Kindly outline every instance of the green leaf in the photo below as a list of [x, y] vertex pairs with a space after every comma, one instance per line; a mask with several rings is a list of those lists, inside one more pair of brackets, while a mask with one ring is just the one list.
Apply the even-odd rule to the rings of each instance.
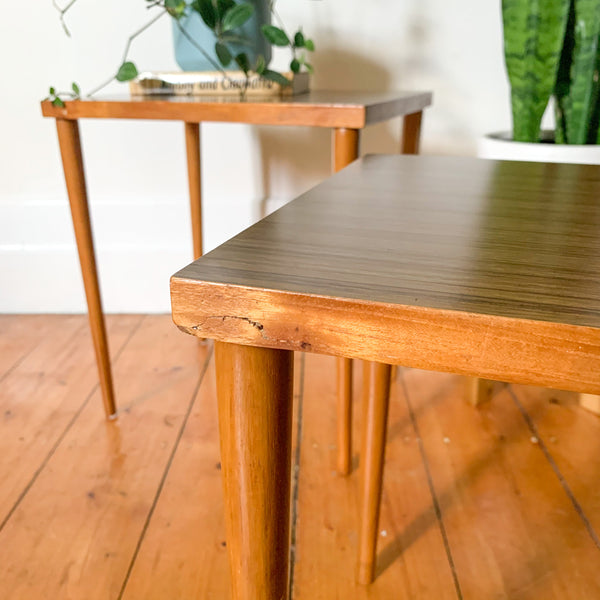
[[297, 73], [299, 72], [301, 68], [301, 64], [297, 59], [293, 59], [290, 63], [290, 70], [291, 68], [292, 72]]
[[315, 46], [313, 41], [309, 39], [307, 40], [305, 40], [305, 47], [308, 51], [312, 51], [311, 52], [315, 50]]
[[177, 19], [181, 18], [185, 12], [186, 6], [185, 0], [165, 0], [165, 8], [169, 15]]
[[295, 35], [294, 38], [294, 43], [295, 47], [300, 48], [304, 47], [305, 45], [305, 40], [302, 32], [298, 31]]
[[54, 87], [50, 87], [49, 90], [49, 94], [52, 96], [54, 96], [56, 92], [56, 91]]
[[254, 69], [257, 74], [262, 75], [264, 72], [266, 68], [266, 64], [265, 59], [263, 55], [259, 55], [257, 58], [256, 65]]
[[568, 110], [567, 103], [571, 81], [570, 71], [574, 46], [574, 41], [573, 36], [568, 34], [568, 32], [573, 30], [574, 26], [575, 13], [573, 4], [571, 4], [566, 27], [567, 33], [564, 39], [556, 79], [554, 90], [555, 103], [555, 143], [560, 144], [567, 144], [567, 114]]
[[63, 100], [58, 97], [57, 97], [52, 101], [52, 105], [57, 107], [61, 107], [61, 108], [65, 107], [65, 102], [64, 104]]
[[222, 66], [227, 67], [231, 62], [232, 56], [229, 50], [226, 45], [220, 42], [216, 42], [215, 47], [215, 51], [218, 58]]
[[217, 23], [217, 16], [215, 8], [211, 0], [194, 0], [191, 5], [192, 9], [198, 12], [204, 22], [210, 29], [214, 29]]
[[76, 96], [80, 96], [80, 89], [77, 83], [76, 82], [72, 82], [72, 89]]
[[305, 62], [304, 65], [306, 69], [310, 74], [314, 74], [314, 68], [312, 64]]
[[269, 69], [264, 69], [266, 70], [262, 73], [262, 77], [270, 81], [277, 83], [283, 87], [289, 86], [292, 82], [280, 73]]
[[511, 87], [511, 96], [513, 119], [513, 136], [516, 141], [539, 142], [541, 120], [551, 95], [554, 90], [571, 0], [502, 0], [506, 65]]
[[[569, 20], [565, 41], [565, 46], [569, 38], [572, 51], [569, 60], [568, 86], [561, 86], [557, 93], [564, 111], [566, 138], [566, 142], [570, 144], [587, 144], [589, 138], [595, 139], [595, 132], [589, 131], [599, 92], [598, 71], [598, 64], [600, 33], [600, 3], [596, 0], [574, 0], [573, 5], [574, 9], [573, 19]], [[560, 92], [566, 89], [568, 93], [565, 97], [560, 98]]]
[[277, 46], [286, 46], [290, 45], [290, 41], [285, 32], [281, 29], [272, 25], [266, 24], [261, 27], [261, 30], [265, 38], [271, 43]]
[[236, 6], [235, 0], [216, 0], [216, 13], [218, 22], [222, 22], [226, 13], [231, 9]]
[[243, 3], [235, 6], [228, 10], [223, 17], [222, 28], [224, 32], [232, 30], [240, 27], [248, 21], [254, 12], [254, 7], [248, 3]]
[[219, 38], [222, 43], [240, 44], [251, 47], [253, 45], [253, 41], [250, 37], [229, 32], [224, 32]]
[[250, 69], [250, 63], [248, 57], [246, 53], [241, 53], [237, 55], [236, 55], [234, 59], [237, 64], [244, 73], [248, 73]]
[[[595, 106], [590, 121], [590, 126], [588, 136], [588, 143], [593, 144], [600, 144], [600, 81], [596, 81], [595, 100]], [[596, 62], [596, 73], [600, 73], [600, 47], [598, 50]]]
[[594, 143], [600, 145], [600, 101], [599, 101], [595, 112], [595, 116], [592, 123], [591, 133], [596, 132], [596, 137]]
[[132, 80], [137, 77], [138, 73], [136, 66], [133, 62], [127, 61], [120, 66], [116, 76], [117, 81], [123, 82]]
[[564, 115], [564, 109], [561, 105], [557, 98], [555, 99], [554, 108], [555, 119], [555, 123], [554, 140], [555, 144], [566, 144], [566, 125]]

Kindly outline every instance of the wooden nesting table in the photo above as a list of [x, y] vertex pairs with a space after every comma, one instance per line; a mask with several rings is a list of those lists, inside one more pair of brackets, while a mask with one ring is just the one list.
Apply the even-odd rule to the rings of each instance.
[[389, 363], [597, 394], [600, 382], [600, 167], [489, 161], [475, 159], [398, 156], [369, 156], [359, 161], [177, 273], [171, 283], [174, 322], [185, 332], [215, 340], [220, 430], [228, 542], [235, 600], [283, 600], [288, 594], [289, 498], [293, 350], [369, 360], [361, 458], [362, 488], [359, 577], [366, 580], [373, 567], [385, 438]]
[[105, 98], [66, 102], [65, 108], [55, 107], [48, 101], [41, 102], [43, 116], [56, 118], [58, 136], [83, 278], [104, 406], [107, 416], [113, 415], [116, 409], [107, 339], [95, 259], [78, 122], [82, 118], [117, 119], [175, 120], [184, 122], [193, 236], [194, 257], [202, 256], [202, 221], [199, 123], [204, 122], [231, 122], [264, 125], [310, 126], [330, 128], [333, 133], [333, 170], [339, 170], [357, 158], [359, 151], [359, 132], [366, 126], [400, 116], [405, 117], [401, 152], [417, 153], [419, 144], [422, 110], [431, 104], [432, 93], [408, 92], [335, 92], [319, 91], [288, 98], [249, 99], [242, 102], [236, 97], [139, 97]]

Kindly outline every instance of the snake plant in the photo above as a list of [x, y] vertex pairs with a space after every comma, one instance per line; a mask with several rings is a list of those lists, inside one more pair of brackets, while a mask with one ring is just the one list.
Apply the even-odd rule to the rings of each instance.
[[599, 122], [600, 118], [600, 0], [502, 0], [505, 58], [510, 85], [513, 122], [513, 137], [515, 141], [540, 142], [541, 120], [549, 101], [553, 96], [556, 121], [555, 142], [573, 144], [600, 144]]

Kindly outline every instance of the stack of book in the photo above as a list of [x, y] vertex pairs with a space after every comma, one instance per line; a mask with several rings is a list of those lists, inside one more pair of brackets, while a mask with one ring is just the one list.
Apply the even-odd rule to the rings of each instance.
[[[135, 96], [142, 95], [170, 95], [203, 96], [215, 95], [222, 96], [240, 95], [245, 85], [246, 75], [241, 71], [229, 71], [225, 74], [217, 71], [205, 72], [143, 72], [135, 79], [130, 82], [130, 93]], [[305, 72], [297, 74], [290, 72], [282, 74], [292, 83], [286, 86], [267, 80], [255, 74], [250, 76], [245, 94], [249, 96], [290, 96], [309, 92], [309, 74]]]

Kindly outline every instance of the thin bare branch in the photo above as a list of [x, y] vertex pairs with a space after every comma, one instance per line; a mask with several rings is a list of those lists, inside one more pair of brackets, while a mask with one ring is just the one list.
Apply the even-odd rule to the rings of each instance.
[[[126, 62], [131, 45], [134, 40], [137, 37], [162, 17], [168, 11], [163, 10], [130, 36], [126, 44], [123, 56], [122, 63]], [[109, 84], [115, 79], [118, 72], [88, 93], [86, 95], [87, 97], [91, 97]]]
[[109, 84], [115, 79], [116, 75], [116, 73], [113, 75], [103, 83], [99, 85], [91, 91], [86, 94], [86, 97], [91, 97]]
[[198, 44], [189, 34], [181, 24], [178, 20], [177, 22], [177, 26], [179, 30], [186, 39], [203, 55], [216, 70], [221, 72], [226, 79], [231, 83], [231, 79], [227, 75], [226, 71]]
[[164, 15], [167, 14], [167, 10], [163, 10], [130, 36], [129, 37], [124, 51], [122, 63], [126, 62], [130, 47], [135, 38], [137, 37], [157, 21]]
[[64, 19], [66, 12], [79, 0], [70, 0], [66, 6], [62, 8], [58, 5], [57, 0], [52, 0], [53, 5], [59, 13], [60, 22], [67, 36], [71, 36], [70, 30], [68, 28]]

